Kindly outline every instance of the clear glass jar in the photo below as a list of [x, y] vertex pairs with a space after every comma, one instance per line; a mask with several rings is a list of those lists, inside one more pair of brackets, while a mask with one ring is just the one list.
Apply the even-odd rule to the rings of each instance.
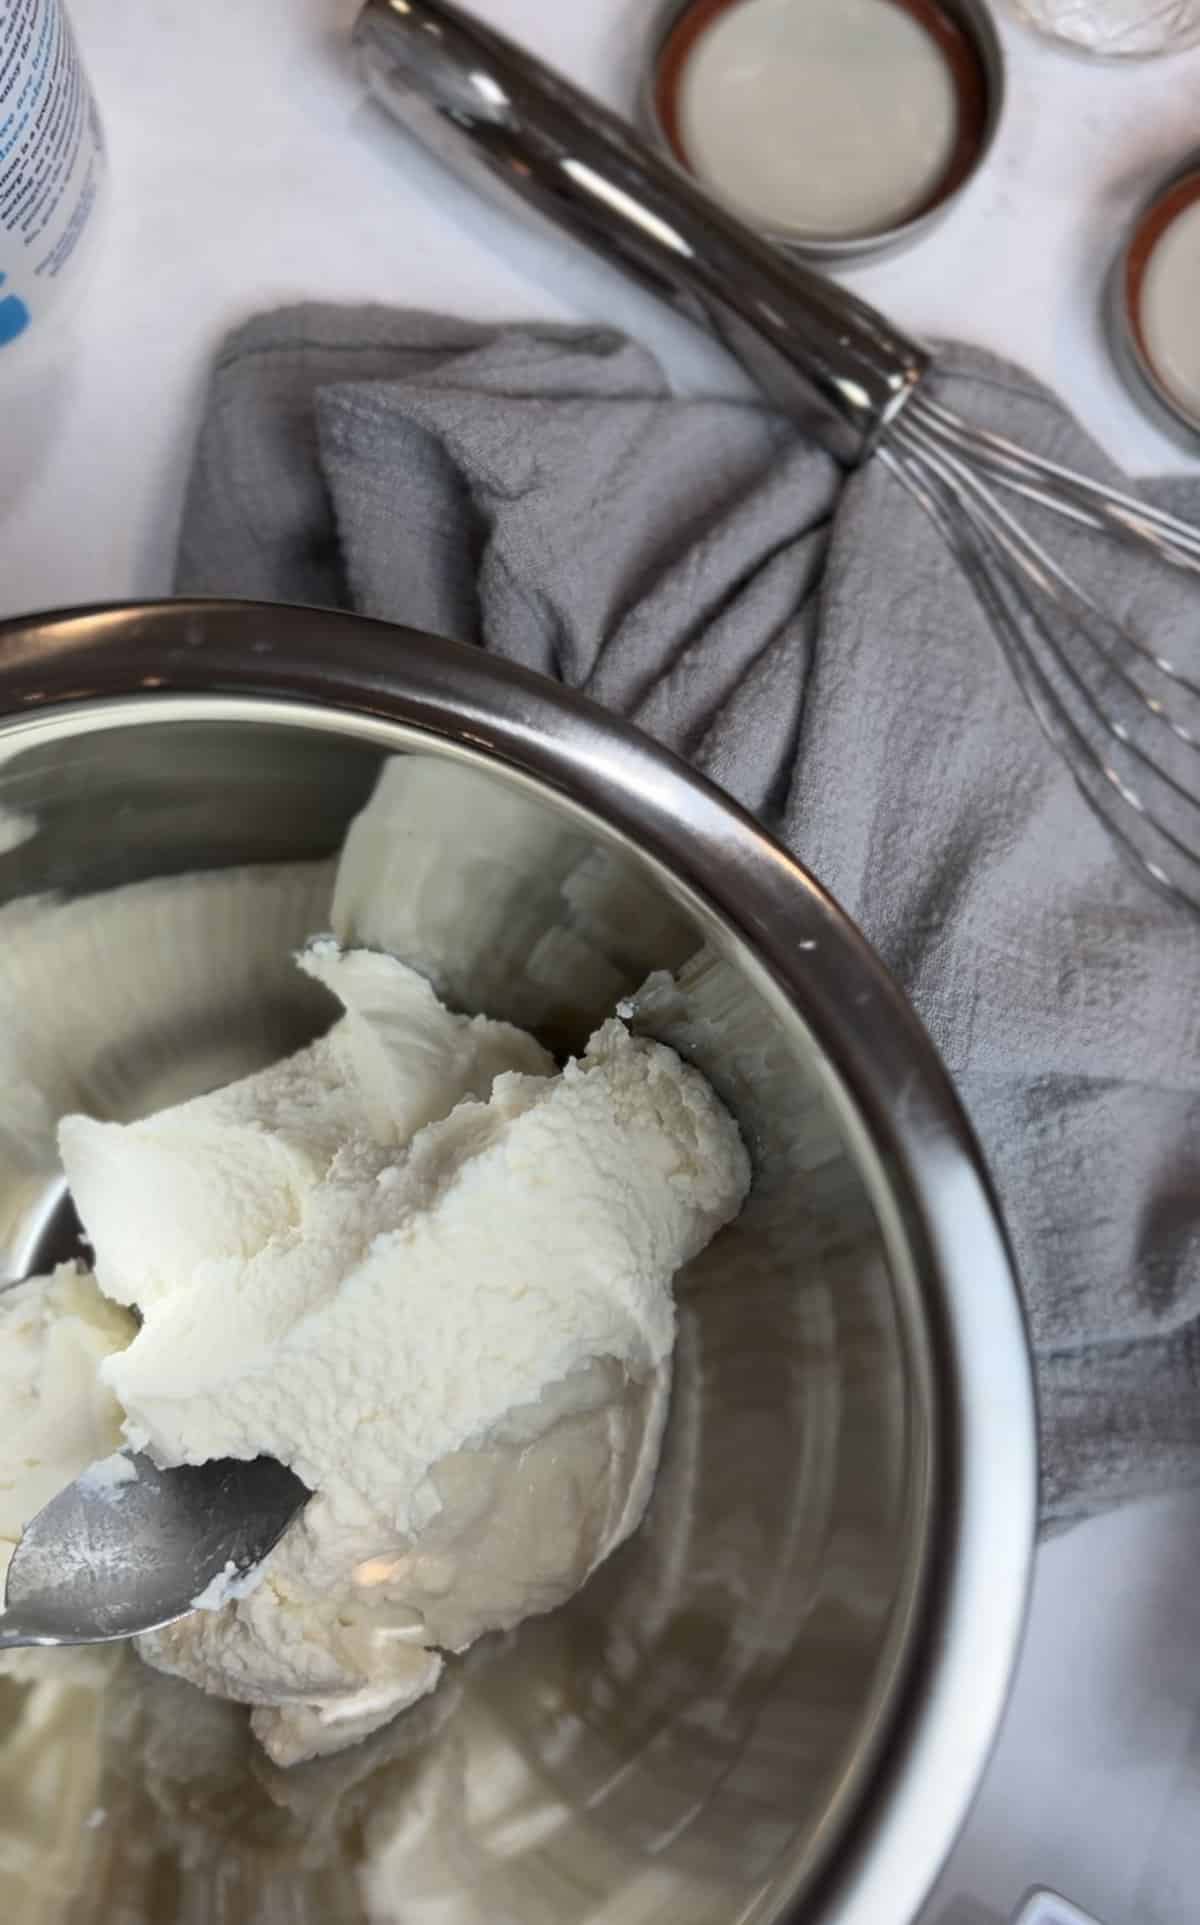
[[1039, 31], [1088, 52], [1107, 57], [1143, 57], [1174, 52], [1200, 41], [1200, 0], [1010, 0], [1018, 15]]

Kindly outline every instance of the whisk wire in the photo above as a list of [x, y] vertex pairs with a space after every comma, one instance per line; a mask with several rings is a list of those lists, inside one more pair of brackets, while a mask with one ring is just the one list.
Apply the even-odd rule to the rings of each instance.
[[[1053, 634], [1044, 609], [1025, 586], [1028, 579], [1035, 590], [1047, 587], [1026, 565], [1015, 547], [974, 508], [965, 510], [983, 545], [1001, 550], [1019, 572], [1002, 578], [1003, 584], [1034, 631], [1041, 638], [1055, 664], [1098, 726], [1116, 741], [1121, 751], [1137, 759], [1155, 780], [1163, 782], [1189, 806], [1200, 810], [1200, 798], [1166, 771], [1103, 710]], [[1189, 863], [1200, 864], [1190, 844], [1155, 812], [1144, 796], [1123, 778], [1118, 767], [1099, 752], [1060, 703], [1054, 711], [1063, 731], [1087, 766], [1114, 792], [1118, 800], [1138, 815]], [[1024, 654], [1046, 700], [1054, 704], [1055, 694], [1035, 655], [1025, 647]], [[1117, 832], [1111, 813], [1088, 795], [1110, 829]], [[1139, 859], [1150, 866], [1157, 881], [1165, 879], [1163, 870], [1138, 850]], [[978, 490], [986, 502], [986, 490]]]
[[[1161, 722], [1189, 748], [1198, 746], [1190, 731], [1175, 722], [1096, 637], [1100, 627], [1156, 664], [1157, 660], [1095, 603], [1015, 518], [987, 484], [992, 477], [985, 461], [983, 479], [974, 463], [974, 431], [961, 424], [969, 445], [939, 433], [926, 419], [930, 405], [918, 412], [915, 402], [891, 431], [879, 457], [927, 514], [960, 562], [987, 616], [1019, 688], [1047, 739], [1066, 761], [1085, 802], [1123, 851], [1158, 888], [1200, 910], [1200, 859], [1195, 840], [1172, 827], [1085, 733], [1040, 659], [1037, 641], [1095, 725], [1192, 810], [1200, 810], [1200, 797], [1161, 765], [1100, 703], [1051, 627], [1050, 615], [1057, 612], [1155, 722]], [[1181, 859], [1185, 875], [1167, 869], [1132, 831], [1132, 819]], [[1045, 504], [1062, 512], [1056, 497]]]
[[920, 423], [977, 466], [982, 466], [997, 480], [1062, 515], [1070, 507], [1088, 525], [1142, 546], [1149, 541], [1163, 560], [1191, 572], [1200, 572], [1200, 530], [1135, 496], [1096, 481], [1038, 455], [994, 431], [970, 423], [925, 392], [915, 394], [897, 422]]
[[[1162, 661], [1136, 635], [1101, 608], [1050, 553], [1005, 507], [964, 460], [947, 453], [915, 424], [896, 437], [902, 447], [914, 449], [933, 463], [939, 462], [953, 473], [960, 487], [981, 501], [1006, 530], [1012, 543], [1011, 559], [1024, 570], [1032, 563], [1039, 573], [1037, 585], [1074, 615], [1073, 628], [1134, 701], [1189, 749], [1200, 748], [1200, 741], [1190, 725], [1180, 719], [1128, 671], [1117, 650], [1131, 652], [1189, 695], [1200, 698], [1200, 685]], [[1098, 720], [1121, 740], [1127, 739], [1123, 725], [1114, 724], [1097, 709]]]

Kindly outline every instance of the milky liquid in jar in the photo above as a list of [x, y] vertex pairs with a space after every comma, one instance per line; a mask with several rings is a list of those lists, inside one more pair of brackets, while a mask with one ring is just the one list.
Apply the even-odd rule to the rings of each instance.
[[831, 240], [878, 235], [916, 218], [941, 200], [970, 169], [970, 136], [978, 136], [983, 113], [981, 78], [966, 35], [932, 0], [698, 0], [683, 12], [664, 45], [658, 68], [658, 112], [677, 152], [700, 181], [749, 222], [776, 235]]

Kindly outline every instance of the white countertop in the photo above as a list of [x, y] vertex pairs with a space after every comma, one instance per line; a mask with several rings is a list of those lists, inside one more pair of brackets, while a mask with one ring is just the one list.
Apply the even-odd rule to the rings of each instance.
[[[684, 387], [725, 381], [722, 360], [681, 322], [571, 246], [506, 223], [415, 157], [360, 94], [341, 51], [352, 0], [71, 0], [71, 8], [109, 134], [114, 180], [103, 243], [61, 360], [45, 375], [13, 387], [0, 371], [0, 613], [168, 591], [181, 492], [209, 363], [224, 330], [263, 306], [303, 298], [372, 299], [494, 317], [602, 318], [649, 341]], [[1157, 1503], [1083, 1529], [1041, 1552], [1029, 1641], [1007, 1725], [977, 1809], [928, 1913], [929, 1925], [987, 1925], [1010, 1916], [1029, 1885], [1052, 1884], [1110, 1925], [1187, 1925], [1200, 1914], [1200, 1498]], [[856, 272], [852, 283], [916, 333], [963, 336], [1012, 356], [1058, 387], [1099, 439], [1135, 473], [1187, 468], [1187, 458], [1140, 415], [1112, 372], [1099, 320], [1100, 289], [1128, 218], [1156, 177], [1200, 141], [1200, 52], [1135, 67], [1103, 67], [1044, 46], [1003, 21], [1010, 76], [1007, 118], [988, 169], [938, 230], [909, 254]], [[628, 105], [648, 0], [476, 0], [482, 12], [616, 105]]]

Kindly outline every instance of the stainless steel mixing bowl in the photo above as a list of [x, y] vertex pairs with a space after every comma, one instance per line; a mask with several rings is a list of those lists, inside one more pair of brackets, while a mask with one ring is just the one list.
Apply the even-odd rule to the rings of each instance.
[[[0, 1261], [11, 1278], [69, 1250], [73, 1228], [53, 1150], [53, 1122], [66, 1107], [126, 1118], [245, 1070], [312, 1034], [331, 1012], [290, 966], [289, 951], [315, 927], [406, 953], [459, 1005], [528, 1023], [563, 1051], [624, 996], [637, 1023], [692, 1055], [737, 1112], [755, 1160], [747, 1210], [681, 1281], [677, 1373], [665, 1455], [647, 1525], [562, 1611], [475, 1649], [433, 1698], [354, 1751], [282, 1774], [247, 1746], [241, 1713], [124, 1661], [39, 1653], [24, 1680], [0, 1679], [0, 1913], [29, 1925], [113, 1919], [545, 1925], [730, 1925], [785, 1920], [901, 1925], [915, 1912], [963, 1816], [998, 1721], [1019, 1637], [1035, 1520], [1034, 1422], [1026, 1343], [1003, 1236], [972, 1139], [926, 1036], [867, 946], [818, 886], [728, 800], [637, 734], [554, 686], [468, 650], [340, 614], [252, 605], [180, 603], [68, 613], [0, 627]], [[355, 822], [335, 900], [331, 862]]]

